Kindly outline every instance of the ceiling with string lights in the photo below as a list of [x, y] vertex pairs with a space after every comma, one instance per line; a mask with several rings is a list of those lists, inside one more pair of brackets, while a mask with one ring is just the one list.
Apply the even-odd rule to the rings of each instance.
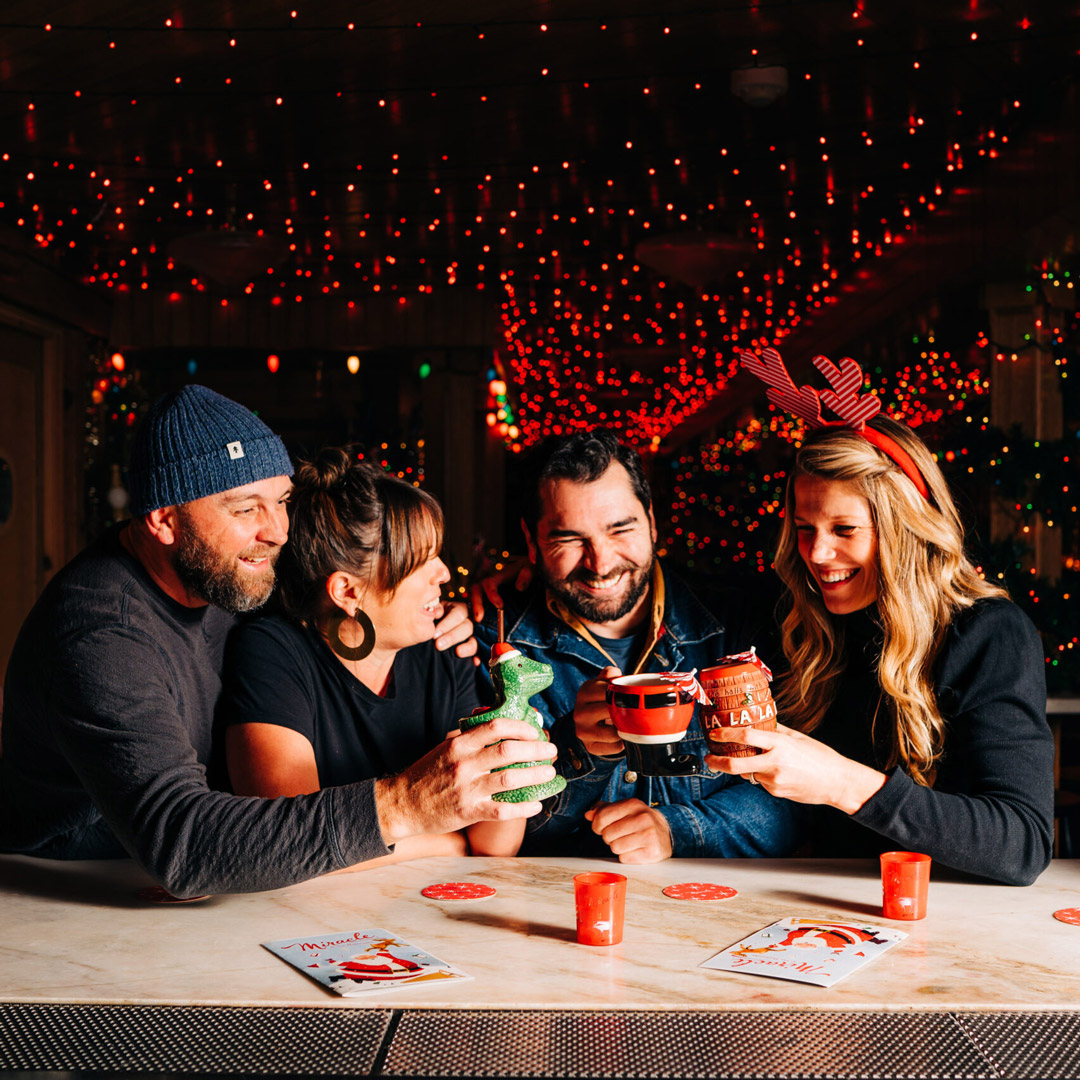
[[[960, 244], [969, 254], [955, 273], [975, 274], [1008, 247], [1007, 236], [1062, 208], [1033, 205], [1014, 184], [1004, 213], [985, 193], [1003, 178], [1049, 172], [1076, 72], [1080, 15], [1073, 3], [972, 0], [785, 0], [700, 4], [650, 0], [467, 0], [320, 0], [173, 0], [7, 0], [0, 13], [0, 223], [25, 240], [28, 256], [107, 296], [145, 292], [181, 305], [199, 293], [231, 306], [329, 305], [356, 312], [380, 292], [408, 310], [433, 293], [482, 292], [487, 300], [523, 443], [555, 430], [602, 422], [622, 428], [630, 442], [653, 447], [728, 410], [737, 348], [804, 337], [827, 316], [857, 328], [860, 298], [898, 293], [889, 268], [904, 267], [905, 297], [946, 276]], [[960, 206], [984, 237], [1006, 236], [971, 254], [970, 227], [949, 250], [926, 242]]]

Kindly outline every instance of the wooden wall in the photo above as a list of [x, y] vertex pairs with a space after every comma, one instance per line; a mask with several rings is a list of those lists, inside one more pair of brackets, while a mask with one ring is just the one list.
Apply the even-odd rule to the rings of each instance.
[[[351, 308], [339, 297], [276, 305], [257, 297], [232, 298], [227, 305], [206, 294], [173, 295], [152, 290], [106, 294], [83, 288], [41, 263], [19, 235], [0, 230], [0, 410], [0, 455], [17, 467], [16, 505], [9, 521], [0, 527], [0, 678], [21, 620], [52, 574], [85, 544], [85, 422], [94, 351], [185, 350], [194, 358], [251, 350], [293, 353], [294, 370], [280, 379], [253, 379], [225, 365], [215, 388], [257, 409], [281, 432], [318, 430], [318, 394], [333, 398], [350, 392], [349, 373], [314, 360], [328, 351], [358, 352], [363, 363], [358, 379], [400, 395], [384, 408], [419, 419], [425, 438], [425, 484], [444, 503], [447, 519], [447, 553], [456, 564], [470, 565], [476, 540], [495, 546], [503, 543], [503, 451], [484, 423], [486, 381], [484, 377], [497, 337], [496, 297], [470, 289], [443, 289], [435, 294], [373, 294]], [[395, 364], [415, 370], [426, 361], [432, 372], [422, 383], [393, 378]], [[207, 362], [190, 381], [201, 381]]]
[[[498, 329], [492, 295], [475, 289], [444, 289], [432, 294], [372, 294], [350, 309], [341, 297], [274, 304], [256, 297], [243, 297], [224, 304], [204, 293], [176, 296], [151, 290], [118, 294], [114, 299], [109, 346], [133, 352], [142, 349], [187, 349], [196, 357], [201, 349], [290, 353], [289, 372], [281, 368], [276, 379], [221, 375], [214, 388], [256, 408], [283, 436], [312, 430], [323, 402], [347, 395], [355, 384], [339, 362], [330, 367], [319, 355], [327, 350], [355, 351], [363, 358], [359, 380], [392, 383], [399, 400], [386, 400], [385, 410], [402, 413], [419, 403], [426, 440], [426, 485], [444, 504], [447, 521], [446, 551], [456, 561], [469, 565], [476, 539], [495, 546], [504, 543], [502, 451], [492, 453], [489, 443], [497, 442], [484, 423], [487, 370]], [[431, 374], [423, 383], [418, 402], [407, 400], [407, 381], [382, 378], [392, 373], [375, 367], [409, 366], [414, 372], [422, 361], [431, 365]], [[203, 381], [202, 368], [192, 381]]]

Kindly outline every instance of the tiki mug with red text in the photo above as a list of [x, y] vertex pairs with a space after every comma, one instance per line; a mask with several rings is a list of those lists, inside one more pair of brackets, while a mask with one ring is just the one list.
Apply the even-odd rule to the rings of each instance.
[[748, 652], [722, 658], [701, 672], [700, 682], [710, 701], [700, 709], [700, 721], [712, 754], [723, 756], [755, 756], [763, 751], [757, 748], [735, 743], [714, 741], [712, 733], [716, 728], [749, 726], [763, 730], [776, 730], [776, 710], [770, 690], [771, 672], [752, 649]]

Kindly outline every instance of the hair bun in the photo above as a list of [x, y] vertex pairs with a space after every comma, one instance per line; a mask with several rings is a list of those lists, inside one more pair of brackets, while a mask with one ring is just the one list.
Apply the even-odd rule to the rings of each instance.
[[343, 483], [348, 473], [351, 463], [350, 454], [342, 447], [328, 447], [321, 450], [313, 459], [302, 462], [296, 472], [295, 481], [297, 486], [326, 491], [331, 491]]

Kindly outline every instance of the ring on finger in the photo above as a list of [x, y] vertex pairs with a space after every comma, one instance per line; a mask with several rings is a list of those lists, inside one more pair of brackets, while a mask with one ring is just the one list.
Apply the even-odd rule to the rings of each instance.
[[758, 784], [754, 772], [747, 772], [746, 777], [751, 784], [756, 785]]

